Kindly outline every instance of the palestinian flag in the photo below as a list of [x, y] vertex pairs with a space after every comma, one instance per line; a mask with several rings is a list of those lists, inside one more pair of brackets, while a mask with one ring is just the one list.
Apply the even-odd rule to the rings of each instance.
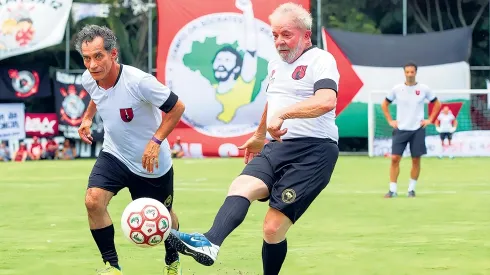
[[[468, 62], [471, 49], [472, 28], [459, 28], [446, 31], [404, 36], [400, 35], [385, 35], [356, 33], [331, 29], [323, 29], [323, 47], [336, 58], [341, 77], [339, 85], [338, 116], [337, 123], [339, 127], [339, 133], [341, 137], [367, 137], [368, 131], [367, 104], [371, 90], [391, 90], [393, 86], [406, 81], [402, 66], [409, 62], [415, 62], [418, 66], [417, 80], [429, 86], [432, 90], [451, 89], [470, 89], [470, 70]], [[460, 110], [461, 106], [450, 106]]]

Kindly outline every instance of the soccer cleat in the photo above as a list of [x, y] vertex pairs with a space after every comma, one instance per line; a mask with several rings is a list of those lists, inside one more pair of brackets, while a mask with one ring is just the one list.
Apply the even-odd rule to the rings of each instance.
[[213, 265], [217, 258], [219, 250], [219, 246], [213, 244], [202, 234], [197, 233], [189, 234], [180, 232], [176, 230], [172, 229], [168, 237], [168, 240], [171, 246], [175, 248], [181, 254], [193, 257], [197, 262], [203, 265], [208, 266]]
[[181, 265], [179, 260], [177, 260], [172, 263], [171, 264], [164, 267], [164, 271], [163, 274], [166, 275], [182, 275], [182, 270]]
[[408, 192], [408, 197], [411, 198], [412, 196], [412, 198], [416, 197], [415, 191], [413, 190]]
[[97, 271], [97, 275], [121, 275], [123, 274], [121, 270], [117, 268], [112, 266], [107, 262], [105, 268], [98, 270]]
[[395, 192], [389, 191], [389, 192], [385, 194], [384, 198], [392, 198], [397, 197], [397, 193]]

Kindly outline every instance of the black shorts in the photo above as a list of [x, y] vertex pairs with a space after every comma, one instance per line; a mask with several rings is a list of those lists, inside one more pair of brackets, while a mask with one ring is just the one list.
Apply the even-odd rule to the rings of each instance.
[[448, 140], [452, 140], [452, 133], [447, 132], [443, 133], [441, 131], [440, 135], [440, 139], [443, 141], [447, 138]]
[[309, 138], [297, 138], [299, 139], [284, 140], [282, 143], [275, 141], [266, 144], [260, 154], [252, 159], [246, 166], [241, 174], [255, 177], [263, 181], [267, 186], [269, 190], [270, 196], [259, 201], [265, 201], [270, 200], [269, 205], [273, 208], [279, 210], [294, 223], [302, 216], [309, 206], [328, 184], [332, 174], [339, 155], [339, 151], [337, 143], [329, 139]]
[[427, 154], [427, 150], [425, 140], [426, 135], [425, 128], [422, 127], [418, 129], [413, 131], [394, 129], [393, 133], [392, 144], [392, 155], [398, 155], [402, 156], [405, 150], [408, 143], [410, 144], [410, 151], [412, 157], [420, 157], [423, 155]]
[[169, 210], [172, 208], [173, 198], [173, 179], [174, 175], [173, 170], [173, 166], [164, 176], [157, 178], [147, 178], [139, 176], [133, 173], [119, 160], [114, 156], [106, 152], [102, 151], [99, 155], [90, 175], [89, 178], [88, 188], [100, 188], [112, 192], [115, 196], [122, 189], [126, 187], [128, 188], [133, 200], [144, 197], [155, 199], [163, 203]]

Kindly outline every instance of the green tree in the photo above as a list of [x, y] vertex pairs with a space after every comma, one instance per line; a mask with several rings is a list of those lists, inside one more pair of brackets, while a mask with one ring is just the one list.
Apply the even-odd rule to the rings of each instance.
[[[112, 5], [108, 18], [89, 18], [82, 20], [72, 27], [71, 44], [73, 48], [73, 43], [77, 31], [87, 24], [93, 24], [106, 25], [114, 31], [118, 39], [120, 62], [134, 66], [146, 71], [148, 71], [148, 34], [149, 36], [148, 11], [149, 8], [146, 3], [139, 1], [100, 0], [96, 3], [103, 3]], [[153, 9], [151, 21], [153, 25], [153, 30], [156, 30], [156, 9]], [[152, 45], [155, 45], [156, 32], [152, 37]], [[96, 1], [84, 0], [79, 2], [91, 3]], [[153, 52], [153, 56], [155, 56], [156, 47], [152, 47]], [[124, 2], [131, 2], [131, 6], [124, 5]], [[77, 62], [78, 66], [82, 65]]]
[[458, 0], [448, 1], [450, 0], [424, 0], [422, 1], [408, 1], [409, 12], [419, 27], [425, 32], [440, 31], [460, 27], [470, 27], [475, 28], [488, 5], [489, 1], [485, 0], [474, 0], [470, 1]]
[[[367, 33], [380, 33], [376, 23], [364, 10], [367, 6], [368, 2], [367, 0], [357, 0], [327, 1], [323, 0], [321, 4], [322, 13], [321, 18], [322, 25], [327, 28], [339, 29], [349, 31]], [[316, 13], [317, 0], [311, 0], [311, 11], [314, 17], [314, 21], [317, 22]], [[314, 25], [314, 33], [313, 38], [316, 42], [316, 23]]]

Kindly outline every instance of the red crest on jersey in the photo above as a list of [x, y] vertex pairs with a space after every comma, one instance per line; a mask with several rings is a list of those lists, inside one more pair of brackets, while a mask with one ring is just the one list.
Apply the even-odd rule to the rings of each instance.
[[296, 80], [298, 80], [302, 79], [305, 75], [307, 67], [306, 65], [302, 65], [297, 67], [296, 67], [293, 73], [292, 74], [292, 78]]
[[131, 122], [134, 117], [133, 109], [131, 108], [126, 108], [124, 109], [120, 109], [120, 113], [121, 119], [125, 122]]
[[415, 91], [416, 95], [420, 95], [420, 90], [417, 90]]

